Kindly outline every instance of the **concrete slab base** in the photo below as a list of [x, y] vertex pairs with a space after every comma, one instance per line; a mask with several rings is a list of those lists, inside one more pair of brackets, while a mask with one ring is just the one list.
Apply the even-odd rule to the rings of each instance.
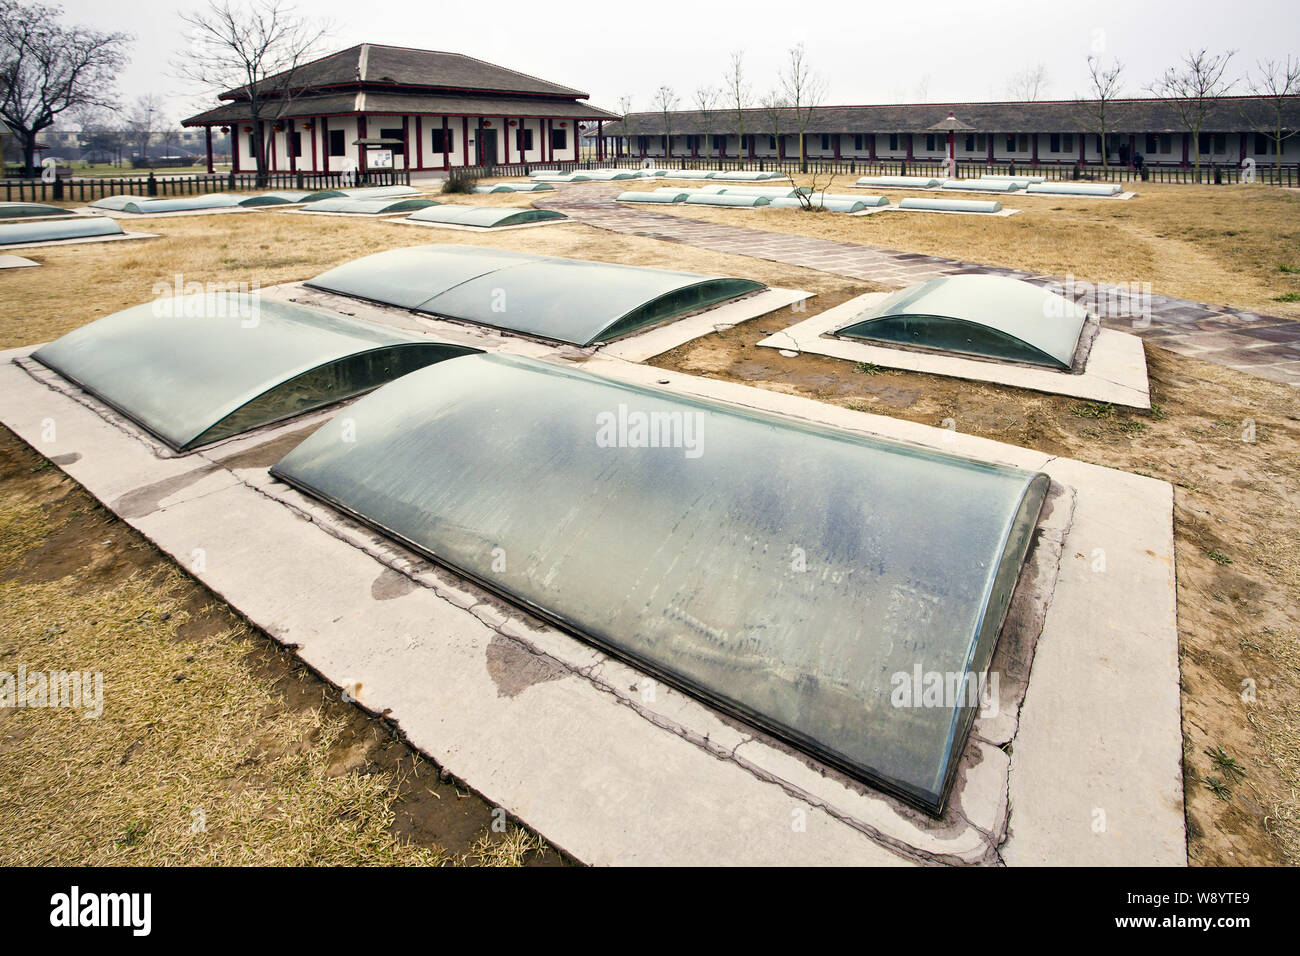
[[893, 205], [885, 207], [880, 207], [880, 211], [891, 211], [907, 213], [919, 213], [955, 215], [966, 215], [983, 217], [987, 218], [1012, 216], [1020, 213], [1021, 209], [1010, 209], [1004, 208], [991, 213], [968, 210], [950, 210], [905, 208], [898, 205]]
[[[454, 775], [576, 857], [590, 863], [671, 864], [995, 864], [999, 862], [1174, 864], [1185, 863], [1171, 486], [1163, 482], [955, 433], [726, 382], [697, 378], [579, 350], [553, 349], [547, 359], [680, 395], [712, 399], [1050, 474], [1058, 507], [1040, 525], [1040, 557], [1058, 572], [1031, 664], [1016, 641], [999, 645], [1004, 667], [1021, 675], [1023, 703], [980, 719], [971, 738], [948, 812], [936, 821], [847, 778], [560, 632], [269, 477], [266, 469], [329, 413], [260, 430], [191, 455], [161, 458], [135, 427], [50, 372], [17, 364], [31, 349], [0, 353], [0, 419], [240, 611], [367, 708], [396, 722], [411, 742]], [[1091, 828], [1097, 807], [1105, 809], [1106, 827]], [[112, 706], [114, 675], [106, 675], [106, 706]]]
[[13, 255], [4, 254], [0, 254], [0, 269], [6, 269], [21, 268], [38, 266], [41, 264], [32, 260]]
[[[269, 207], [224, 207], [137, 214], [121, 210], [111, 210], [86, 206], [78, 208], [77, 213], [93, 215], [122, 220], [136, 220], [183, 217], [205, 215], [218, 215], [236, 213], [249, 213], [262, 211]], [[179, 197], [157, 197], [161, 198], [181, 198]]]
[[1144, 409], [1150, 409], [1149, 383], [1142, 340], [1137, 336], [1103, 328], [1093, 342], [1083, 373], [1076, 374], [927, 352], [900, 349], [834, 336], [835, 331], [849, 324], [862, 311], [891, 293], [870, 293], [851, 300], [761, 340], [757, 345], [789, 352], [803, 352], [886, 367], [1004, 385]]

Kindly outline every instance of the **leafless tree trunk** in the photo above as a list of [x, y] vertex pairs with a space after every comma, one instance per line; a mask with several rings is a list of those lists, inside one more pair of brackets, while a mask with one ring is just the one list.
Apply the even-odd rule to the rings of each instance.
[[[294, 75], [297, 68], [314, 58], [331, 29], [329, 23], [302, 17], [284, 0], [254, 0], [246, 6], [237, 6], [233, 0], [210, 0], [207, 11], [180, 15], [187, 27], [188, 54], [174, 65], [180, 75], [206, 90], [237, 91], [250, 114], [254, 151], [259, 182], [265, 182], [269, 168], [269, 142], [263, 131], [263, 118], [281, 116], [293, 99], [310, 90]], [[238, 148], [238, 136], [232, 136], [232, 150]]]
[[24, 171], [29, 176], [37, 173], [35, 157], [38, 133], [52, 126], [66, 110], [89, 106], [116, 107], [115, 79], [127, 62], [127, 49], [131, 38], [125, 33], [105, 33], [78, 26], [65, 26], [58, 21], [62, 13], [59, 8], [8, 0], [0, 0], [0, 115], [14, 133], [22, 150]]
[[744, 67], [744, 54], [742, 50], [732, 51], [729, 69], [724, 77], [726, 101], [729, 107], [734, 110], [736, 131], [738, 136], [738, 154], [743, 160], [745, 150], [744, 143], [746, 132], [745, 111], [750, 105], [750, 90], [745, 78]]
[[1116, 58], [1110, 67], [1105, 67], [1097, 56], [1089, 56], [1087, 60], [1091, 86], [1091, 96], [1083, 102], [1085, 127], [1099, 134], [1103, 169], [1108, 168], [1108, 152], [1107, 139], [1113, 101], [1119, 97], [1121, 86], [1120, 78], [1125, 66]]
[[671, 121], [672, 113], [677, 107], [679, 100], [677, 95], [670, 86], [665, 85], [658, 88], [653, 99], [654, 106], [662, 114], [666, 160], [670, 160], [672, 156], [671, 151], [672, 125]]
[[625, 94], [619, 98], [619, 111], [622, 117], [623, 130], [628, 146], [628, 153], [631, 154], [634, 146], [633, 140], [637, 135], [639, 125], [632, 111], [633, 99], [631, 95]]
[[807, 172], [806, 143], [806, 131], [825, 92], [825, 84], [821, 77], [812, 70], [807, 61], [804, 45], [800, 43], [788, 50], [787, 63], [781, 76], [782, 90], [785, 100], [789, 103], [798, 135], [799, 162], [800, 172]]
[[1187, 52], [1180, 66], [1171, 67], [1149, 88], [1151, 92], [1169, 102], [1191, 137], [1196, 180], [1200, 180], [1200, 136], [1208, 116], [1216, 101], [1228, 93], [1237, 81], [1225, 79], [1227, 67], [1235, 51], [1218, 54], [1209, 54], [1206, 48]]
[[1296, 129], [1286, 129], [1289, 99], [1300, 94], [1300, 59], [1294, 60], [1289, 55], [1285, 61], [1266, 60], [1256, 63], [1260, 74], [1254, 78], [1247, 74], [1247, 86], [1252, 95], [1258, 97], [1267, 104], [1268, 112], [1266, 117], [1255, 116], [1243, 111], [1243, 115], [1253, 130], [1266, 136], [1272, 141], [1275, 158], [1275, 169], [1281, 170], [1285, 140], [1296, 134]]
[[764, 117], [776, 145], [778, 162], [783, 158], [781, 147], [783, 131], [783, 121], [789, 109], [788, 105], [780, 93], [774, 90], [764, 95], [761, 102]]
[[695, 99], [704, 127], [705, 153], [706, 159], [711, 158], [712, 144], [712, 122], [719, 95], [716, 88], [705, 85], [698, 88], [695, 92]]

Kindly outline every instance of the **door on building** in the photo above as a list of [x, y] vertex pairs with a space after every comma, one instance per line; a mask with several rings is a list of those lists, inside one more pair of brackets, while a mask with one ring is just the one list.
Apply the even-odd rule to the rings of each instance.
[[478, 160], [480, 165], [493, 166], [497, 163], [497, 131], [493, 129], [479, 129], [478, 134]]

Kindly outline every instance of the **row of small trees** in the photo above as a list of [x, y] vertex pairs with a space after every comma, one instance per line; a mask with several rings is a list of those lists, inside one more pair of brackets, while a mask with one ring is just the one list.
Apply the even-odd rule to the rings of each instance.
[[[1241, 88], [1264, 104], [1264, 112], [1242, 109], [1241, 118], [1254, 131], [1268, 138], [1280, 166], [1285, 142], [1298, 131], [1286, 128], [1291, 100], [1300, 94], [1300, 58], [1262, 60], [1243, 78], [1232, 78], [1227, 71], [1235, 52], [1213, 53], [1203, 49], [1190, 51], [1144, 90], [1170, 105], [1194, 143], [1198, 143], [1213, 110], [1220, 108], [1220, 99]], [[789, 49], [776, 85], [754, 101], [745, 71], [743, 51], [733, 52], [721, 88], [706, 84], [695, 90], [693, 106], [709, 132], [705, 137], [706, 157], [712, 157], [713, 118], [729, 112], [735, 116], [728, 124], [743, 144], [756, 107], [764, 132], [778, 138], [786, 132], [797, 132], [800, 169], [806, 172], [805, 133], [826, 92], [825, 81], [809, 64], [802, 43]], [[1115, 102], [1124, 95], [1124, 64], [1116, 58], [1107, 63], [1097, 56], [1088, 56], [1089, 92], [1080, 98], [1080, 123], [1100, 137], [1103, 167], [1109, 164], [1107, 139], [1113, 130]], [[1049, 82], [1044, 65], [1032, 66], [1013, 77], [1009, 91], [1015, 99], [1027, 102], [1041, 99]], [[682, 100], [672, 87], [664, 84], [652, 96], [652, 109], [662, 117], [662, 133], [671, 144], [674, 115]], [[620, 111], [625, 117], [625, 132], [630, 138], [640, 134], [630, 95], [620, 99]], [[1199, 177], [1200, 146], [1193, 151], [1193, 161]]]

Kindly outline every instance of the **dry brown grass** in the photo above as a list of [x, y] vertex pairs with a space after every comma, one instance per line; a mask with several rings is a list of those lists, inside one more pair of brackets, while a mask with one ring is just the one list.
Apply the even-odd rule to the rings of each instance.
[[[1259, 185], [1217, 187], [1137, 183], [1138, 198], [1130, 201], [1023, 195], [1000, 197], [973, 195], [965, 198], [998, 198], [1005, 207], [1022, 209], [1019, 215], [1003, 218], [891, 212], [862, 216], [808, 213], [795, 209], [737, 209], [656, 205], [653, 210], [695, 219], [945, 257], [1094, 282], [1150, 282], [1155, 293], [1300, 318], [1300, 304], [1274, 301], [1279, 295], [1300, 291], [1300, 274], [1283, 272], [1282, 266], [1300, 269], [1300, 193]], [[850, 194], [855, 176], [839, 176], [827, 191]], [[927, 194], [881, 189], [894, 205], [907, 196]], [[795, 177], [802, 186], [809, 177]]]
[[[89, 670], [103, 674], [103, 709], [97, 718], [73, 709], [0, 709], [0, 863], [7, 865], [520, 865], [557, 857], [535, 834], [509, 824], [499, 833], [489, 825], [491, 807], [439, 779], [439, 772], [281, 653], [256, 653], [258, 637], [121, 521], [100, 507], [55, 468], [0, 429], [0, 461], [9, 497], [0, 508], [0, 594], [6, 640], [0, 650], [0, 672]], [[426, 807], [436, 820], [409, 820], [411, 807]]]

